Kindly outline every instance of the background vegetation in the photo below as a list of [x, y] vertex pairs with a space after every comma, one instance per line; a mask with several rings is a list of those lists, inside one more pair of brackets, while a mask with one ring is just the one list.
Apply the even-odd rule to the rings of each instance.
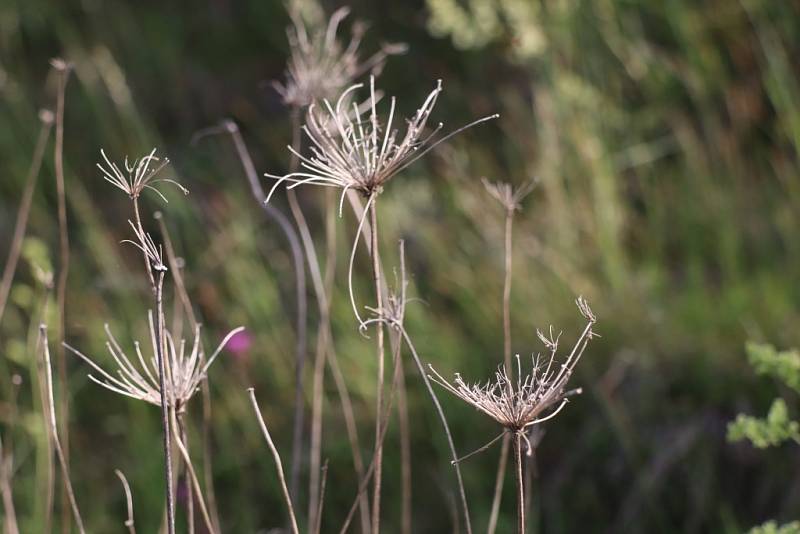
[[[396, 265], [395, 242], [405, 238], [415, 304], [408, 308], [407, 326], [425, 360], [475, 379], [486, 377], [502, 359], [502, 210], [488, 199], [479, 177], [518, 183], [535, 176], [540, 184], [516, 220], [512, 347], [523, 355], [541, 349], [534, 330], [554, 323], [571, 343], [583, 322], [571, 303], [578, 293], [592, 301], [602, 339], [592, 343], [572, 382], [585, 390], [547, 430], [535, 458], [533, 529], [549, 532], [736, 532], [772, 518], [786, 523], [800, 510], [800, 458], [790, 446], [756, 452], [749, 444], [726, 442], [726, 424], [739, 412], [764, 416], [782, 384], [755, 376], [746, 361], [745, 341], [769, 342], [780, 348], [800, 346], [800, 180], [797, 173], [800, 144], [800, 11], [796, 3], [760, 0], [642, 1], [417, 0], [398, 2], [352, 1], [353, 15], [371, 22], [366, 48], [384, 40], [408, 42], [408, 54], [390, 59], [379, 83], [409, 115], [440, 77], [446, 88], [433, 118], [453, 127], [497, 110], [502, 119], [462, 135], [404, 173], [383, 198], [386, 265]], [[230, 117], [239, 124], [260, 172], [285, 172], [290, 134], [288, 114], [269, 82], [281, 78], [287, 55], [285, 7], [278, 1], [136, 2], [88, 0], [3, 0], [0, 7], [0, 246], [5, 255], [38, 129], [37, 111], [53, 104], [54, 80], [47, 79], [48, 59], [60, 55], [75, 64], [66, 99], [65, 163], [72, 252], [67, 295], [67, 340], [100, 354], [108, 321], [121, 339], [146, 338], [144, 287], [135, 250], [117, 246], [127, 235], [127, 200], [102, 179], [94, 166], [101, 146], [115, 157], [143, 154], [156, 146], [173, 161], [168, 172], [191, 190], [189, 197], [170, 191], [168, 205], [146, 197], [146, 208], [163, 210], [209, 340], [243, 323], [252, 343], [227, 352], [211, 371], [216, 490], [226, 532], [255, 532], [284, 524], [284, 514], [274, 470], [247, 402], [245, 387], [255, 386], [279, 448], [288, 456], [291, 439], [295, 300], [291, 260], [284, 238], [254, 203], [229, 138], [218, 135], [190, 144], [194, 132]], [[110, 394], [87, 381], [85, 365], [69, 358], [70, 420], [73, 481], [87, 524], [96, 532], [121, 531], [125, 500], [113, 470], [120, 467], [131, 479], [140, 531], [151, 533], [162, 515], [158, 409]], [[0, 331], [0, 424], [16, 441], [14, 494], [23, 532], [37, 532], [41, 501], [43, 433], [32, 352], [43, 289], [35, 270], [57, 268], [58, 233], [51, 144], [35, 197], [24, 257]], [[417, 377], [409, 366], [415, 532], [448, 532], [455, 500], [446, 444]], [[333, 318], [337, 346], [367, 445], [370, 441], [374, 351], [357, 333], [346, 295], [345, 254], [340, 254]], [[331, 461], [323, 532], [337, 528], [356, 491], [340, 410], [332, 392], [325, 407], [324, 456]], [[463, 464], [476, 529], [488, 519], [497, 449]], [[495, 434], [490, 421], [441, 394], [460, 451], [472, 450]], [[387, 438], [384, 500], [387, 526], [397, 524], [401, 505], [396, 424]], [[316, 236], [323, 237], [322, 194], [312, 189], [298, 190]], [[508, 478], [499, 532], [513, 529], [512, 479]], [[347, 213], [338, 232], [342, 250], [348, 250], [355, 223]], [[10, 430], [14, 374], [20, 375], [17, 424]], [[360, 257], [358, 271], [368, 273], [367, 257]], [[795, 415], [796, 397], [783, 394]], [[328, 14], [340, 4], [324, 2]]]

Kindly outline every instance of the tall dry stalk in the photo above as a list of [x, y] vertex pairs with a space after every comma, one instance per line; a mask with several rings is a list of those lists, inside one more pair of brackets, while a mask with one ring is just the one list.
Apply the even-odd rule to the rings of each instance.
[[13, 495], [14, 453], [14, 443], [12, 431], [16, 428], [18, 412], [17, 402], [22, 379], [20, 375], [14, 374], [11, 378], [12, 393], [10, 399], [5, 442], [0, 435], [0, 496], [2, 500], [4, 513], [3, 525], [5, 534], [19, 534], [19, 529]]
[[[376, 328], [377, 373], [376, 384], [376, 393], [375, 458], [376, 467], [373, 478], [372, 523], [371, 530], [373, 534], [378, 534], [380, 530], [380, 507], [382, 476], [383, 453], [382, 440], [380, 440], [380, 423], [383, 406], [384, 372], [384, 337], [383, 322], [377, 322]], [[371, 250], [373, 275], [376, 303], [376, 315], [383, 316], [383, 295], [381, 266], [379, 252], [377, 202], [372, 202], [370, 211], [371, 233]]]
[[291, 497], [287, 486], [280, 454], [275, 446], [267, 426], [260, 409], [255, 395], [254, 388], [247, 388], [250, 399], [253, 408], [263, 435], [267, 443], [276, 465], [279, 481], [289, 516], [293, 534], [299, 534], [299, 530]]
[[[66, 384], [67, 377], [65, 351], [62, 345], [65, 339], [66, 287], [69, 269], [70, 248], [68, 228], [65, 181], [63, 163], [64, 122], [64, 104], [66, 87], [72, 66], [62, 59], [56, 58], [50, 61], [57, 74], [57, 97], [55, 117], [55, 132], [54, 163], [56, 179], [58, 224], [59, 232], [59, 264], [56, 294], [58, 313], [58, 325], [57, 364], [59, 380], [62, 384]], [[69, 465], [70, 447], [68, 418], [69, 400], [67, 388], [61, 388], [58, 398], [58, 405], [63, 417], [61, 425], [61, 433], [63, 441], [64, 461]], [[69, 534], [70, 518], [67, 509], [67, 497], [62, 491], [62, 533]]]
[[20, 200], [12, 238], [0, 285], [0, 323], [2, 320], [19, 259], [30, 213], [33, 195], [44, 155], [45, 150], [54, 119], [53, 113], [48, 110], [43, 110], [38, 114], [41, 124], [28, 173], [26, 179], [24, 191]]
[[[503, 319], [503, 337], [504, 347], [503, 351], [505, 367], [510, 374], [513, 370], [512, 361], [511, 318], [510, 300], [511, 296], [513, 257], [513, 229], [514, 215], [520, 208], [521, 201], [531, 192], [534, 182], [527, 182], [515, 190], [508, 183], [491, 183], [484, 178], [483, 183], [488, 193], [499, 202], [504, 209], [505, 214], [504, 237], [504, 282], [502, 299]], [[510, 447], [510, 435], [504, 435], [498, 466], [487, 533], [494, 534], [498, 519]]]
[[39, 329], [39, 339], [38, 343], [47, 402], [45, 409], [46, 424], [56, 452], [61, 470], [62, 480], [70, 509], [77, 528], [81, 534], [86, 533], [70, 479], [69, 466], [66, 460], [66, 455], [59, 437], [53, 389], [52, 369], [46, 325], [42, 324]]

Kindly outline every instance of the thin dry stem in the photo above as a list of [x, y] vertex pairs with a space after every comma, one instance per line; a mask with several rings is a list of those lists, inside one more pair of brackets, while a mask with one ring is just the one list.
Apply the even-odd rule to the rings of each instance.
[[[398, 383], [398, 375], [401, 362], [399, 356], [399, 352], [396, 351], [394, 361], [394, 372], [390, 390], [387, 396], [386, 404], [386, 408], [383, 413], [379, 415], [380, 423], [379, 437], [376, 447], [382, 445], [385, 439], [388, 428], [389, 419], [391, 414]], [[356, 496], [351, 506], [343, 524], [339, 532], [343, 534], [347, 531], [360, 501], [361, 495], [366, 495], [367, 489], [375, 470], [377, 463], [377, 456], [373, 448], [373, 455], [364, 477], [360, 481]], [[369, 323], [376, 321], [376, 318]]]
[[487, 529], [487, 534], [494, 534], [497, 524], [502, 496], [505, 477], [508, 461], [510, 446], [510, 438], [508, 434], [504, 433], [504, 437], [501, 449], [501, 453], [499, 458], [491, 509], [489, 521]]
[[171, 445], [173, 434], [169, 420], [169, 409], [166, 386], [167, 364], [164, 355], [165, 338], [164, 333], [164, 320], [162, 296], [163, 292], [164, 271], [158, 270], [155, 287], [155, 296], [157, 313], [155, 334], [156, 346], [155, 350], [158, 369], [159, 388], [162, 417], [163, 444], [165, 463], [165, 483], [167, 514], [167, 530], [169, 534], [175, 534], [175, 513], [174, 496], [172, 487], [173, 465], [172, 460]]
[[125, 494], [127, 513], [127, 518], [123, 525], [128, 529], [128, 534], [136, 534], [134, 519], [133, 499], [131, 489], [126, 477], [122, 471], [116, 468], [115, 473], [120, 480]]
[[31, 163], [26, 179], [26, 183], [17, 213], [14, 230], [9, 251], [0, 282], [0, 322], [2, 320], [21, 251], [23, 241], [26, 231], [34, 192], [45, 150], [53, 122], [53, 113], [48, 110], [42, 110], [39, 114], [41, 125], [35, 146]]
[[[412, 534], [412, 460], [410, 438], [410, 427], [407, 394], [404, 368], [401, 364], [398, 379], [398, 398], [397, 409], [398, 413], [401, 462], [401, 533], [406, 534]], [[397, 342], [395, 351], [400, 349], [401, 344]]]
[[[295, 398], [292, 443], [292, 456], [289, 481], [291, 493], [296, 499], [299, 483], [301, 459], [303, 445], [304, 413], [303, 384], [303, 376], [307, 354], [304, 346], [303, 354], [298, 353], [295, 371]], [[319, 266], [308, 225], [294, 192], [288, 192], [287, 197], [292, 215], [299, 231], [305, 251], [305, 257], [309, 263], [313, 262]], [[300, 151], [300, 133], [299, 110], [293, 106], [291, 117], [293, 136], [292, 145], [296, 151]], [[318, 490], [317, 485], [313, 484], [309, 491], [315, 495]], [[290, 165], [294, 171], [297, 165], [297, 160], [293, 159]], [[317, 503], [313, 501], [313, 506], [310, 510], [316, 510]], [[312, 479], [316, 477], [316, 473], [312, 471]], [[306, 300], [302, 306], [307, 307]], [[304, 314], [308, 312], [304, 308]], [[308, 327], [304, 323], [303, 328]]]
[[[65, 353], [62, 344], [65, 338], [66, 302], [66, 287], [69, 268], [70, 249], [68, 229], [65, 181], [63, 163], [64, 122], [64, 104], [66, 87], [72, 66], [60, 58], [52, 59], [51, 64], [58, 74], [58, 84], [55, 123], [54, 163], [56, 179], [58, 224], [59, 230], [59, 266], [56, 290], [58, 313], [58, 328], [57, 365], [59, 380], [65, 385], [67, 378]], [[61, 425], [61, 432], [63, 440], [63, 451], [64, 461], [69, 467], [70, 447], [68, 420], [69, 400], [67, 389], [63, 388], [59, 391], [58, 402], [59, 409], [63, 415], [64, 419]], [[69, 516], [66, 505], [67, 497], [62, 494], [62, 532], [69, 533]]]
[[517, 514], [518, 534], [525, 534], [525, 503], [524, 480], [523, 475], [524, 463], [522, 452], [522, 443], [524, 436], [523, 431], [516, 431], [513, 437], [516, 480], [517, 494]]
[[47, 393], [46, 413], [48, 420], [49, 429], [61, 468], [62, 479], [74, 520], [79, 532], [85, 534], [85, 529], [72, 486], [69, 471], [69, 466], [66, 461], [65, 454], [58, 433], [53, 388], [52, 371], [46, 325], [42, 324], [39, 330], [40, 336], [39, 343], [43, 360], [45, 385]]
[[19, 530], [16, 515], [16, 511], [13, 499], [12, 483], [13, 463], [13, 456], [4, 449], [2, 439], [0, 437], [0, 496], [2, 497], [3, 507], [5, 512], [3, 521], [4, 529], [7, 534], [19, 534]]
[[[216, 532], [205, 502], [200, 484], [195, 471], [186, 445], [180, 436], [183, 432], [182, 424], [177, 419], [174, 408], [170, 410], [173, 428], [177, 428], [182, 430], [174, 434], [174, 441], [183, 458], [186, 469], [188, 474], [198, 502], [202, 517], [205, 523], [205, 528], [212, 534]], [[189, 499], [193, 498], [192, 492], [190, 492]]]
[[[384, 336], [383, 323], [379, 322], [376, 324], [377, 330], [376, 342], [377, 358], [376, 400], [375, 456], [376, 464], [373, 480], [372, 525], [371, 529], [374, 534], [378, 534], [380, 530], [380, 509], [383, 453], [382, 440], [380, 440], [380, 415], [383, 409], [384, 369], [385, 362], [384, 347]], [[370, 211], [371, 225], [372, 255], [373, 276], [376, 296], [376, 312], [379, 317], [383, 315], [383, 289], [381, 284], [382, 277], [378, 242], [377, 209], [376, 203], [373, 203]]]
[[320, 490], [319, 507], [315, 515], [316, 517], [315, 525], [312, 531], [315, 534], [319, 534], [321, 530], [322, 514], [324, 507], [324, 502], [327, 483], [328, 467], [328, 460], [326, 460], [321, 470], [322, 475], [321, 477]]
[[248, 388], [247, 391], [250, 397], [251, 402], [263, 435], [267, 443], [276, 465], [279, 480], [290, 518], [290, 522], [293, 534], [299, 534], [294, 508], [292, 502], [287, 486], [282, 463], [280, 455], [274, 444], [266, 424], [258, 405], [254, 390], [254, 388]]

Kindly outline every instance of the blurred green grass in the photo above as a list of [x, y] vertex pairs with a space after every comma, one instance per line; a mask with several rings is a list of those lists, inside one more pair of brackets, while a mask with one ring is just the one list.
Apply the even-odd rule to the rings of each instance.
[[[408, 327], [424, 358], [442, 370], [482, 379], [501, 361], [502, 215], [484, 194], [479, 177], [516, 182], [535, 176], [541, 181], [515, 225], [514, 350], [524, 354], [539, 350], [534, 328], [555, 324], [570, 342], [580, 325], [571, 300], [582, 293], [593, 303], [603, 338], [593, 343], [574, 380], [586, 392], [548, 428], [536, 458], [535, 524], [541, 531], [677, 532], [737, 531], [769, 518], [789, 519], [800, 506], [797, 454], [787, 448], [763, 454], [725, 442], [725, 425], [738, 411], [763, 412], [776, 387], [753, 378], [744, 357], [744, 340], [768, 341], [780, 347], [799, 346], [800, 272], [798, 151], [800, 147], [800, 10], [790, 2], [601, 1], [537, 3], [532, 23], [544, 43], [533, 53], [519, 54], [516, 19], [502, 20], [490, 39], [459, 50], [441, 27], [431, 36], [425, 3], [352, 3], [354, 14], [372, 22], [367, 41], [406, 41], [411, 51], [390, 61], [379, 83], [409, 114], [440, 77], [446, 87], [434, 117], [452, 127], [497, 110], [502, 119], [457, 138], [392, 182], [383, 198], [386, 265], [396, 264], [395, 242], [406, 239], [413, 294], [426, 302], [409, 308]], [[211, 137], [191, 146], [193, 133], [229, 116], [239, 123], [260, 171], [282, 172], [287, 163], [288, 115], [268, 82], [281, 77], [287, 52], [284, 8], [277, 2], [216, 0], [190, 7], [178, 2], [11, 0], [0, 4], [0, 229], [1, 250], [6, 249], [36, 134], [38, 108], [51, 105], [54, 89], [46, 60], [60, 54], [76, 65], [67, 96], [65, 155], [73, 252], [68, 291], [67, 340], [100, 354], [105, 321], [124, 339], [145, 337], [144, 287], [134, 252], [116, 244], [126, 236], [127, 203], [94, 170], [101, 146], [116, 157], [158, 148], [172, 159], [171, 172], [192, 191], [188, 197], [170, 192], [168, 206], [148, 197], [147, 209], [164, 211], [210, 343], [229, 327], [245, 324], [255, 340], [246, 356], [228, 355], [211, 370], [217, 491], [227, 532], [250, 532], [282, 524], [283, 511], [271, 463], [247, 404], [244, 387], [255, 386], [278, 445], [287, 457], [291, 440], [293, 275], [285, 241], [254, 205], [228, 139]], [[69, 360], [73, 479], [87, 521], [98, 533], [121, 528], [125, 502], [112, 470], [122, 468], [132, 481], [140, 530], [150, 532], [161, 518], [157, 411], [97, 389], [77, 360]], [[14, 493], [24, 532], [37, 532], [36, 439], [41, 439], [25, 346], [38, 292], [29, 262], [23, 262], [0, 333], [0, 395], [7, 414], [11, 373], [24, 375], [20, 406], [29, 415], [14, 432], [19, 465]], [[413, 368], [409, 368], [416, 529], [422, 533], [448, 530], [452, 482], [444, 440]], [[356, 405], [365, 447], [369, 444], [374, 363], [369, 343], [358, 336], [346, 298], [344, 252], [339, 258], [333, 320], [337, 346]], [[324, 456], [331, 460], [324, 530], [337, 528], [355, 488], [338, 402], [332, 392], [325, 407]], [[28, 230], [55, 254], [57, 243], [52, 157], [46, 158]], [[497, 450], [463, 465], [477, 529], [488, 519]], [[460, 451], [472, 450], [494, 434], [494, 427], [477, 414], [441, 394]], [[387, 439], [386, 524], [398, 525], [400, 490], [396, 427]], [[323, 195], [310, 189], [300, 194], [321, 243]], [[347, 213], [338, 226], [341, 252], [348, 250], [355, 223]], [[515, 518], [506, 498], [499, 531], [510, 531]], [[460, 32], [478, 31], [468, 16]]]

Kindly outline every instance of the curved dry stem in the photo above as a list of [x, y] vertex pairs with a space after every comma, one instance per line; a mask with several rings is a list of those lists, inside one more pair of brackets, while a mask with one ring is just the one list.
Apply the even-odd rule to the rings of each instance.
[[128, 530], [128, 534], [136, 534], [134, 519], [133, 499], [131, 489], [127, 480], [124, 474], [121, 470], [117, 469], [116, 468], [115, 473], [120, 480], [121, 484], [122, 484], [126, 499], [127, 514], [127, 518], [124, 524]]
[[247, 389], [251, 402], [263, 435], [273, 456], [275, 462], [284, 499], [289, 513], [291, 526], [293, 534], [299, 534], [299, 531], [292, 501], [287, 486], [282, 463], [279, 452], [277, 451], [258, 405], [253, 387]]

